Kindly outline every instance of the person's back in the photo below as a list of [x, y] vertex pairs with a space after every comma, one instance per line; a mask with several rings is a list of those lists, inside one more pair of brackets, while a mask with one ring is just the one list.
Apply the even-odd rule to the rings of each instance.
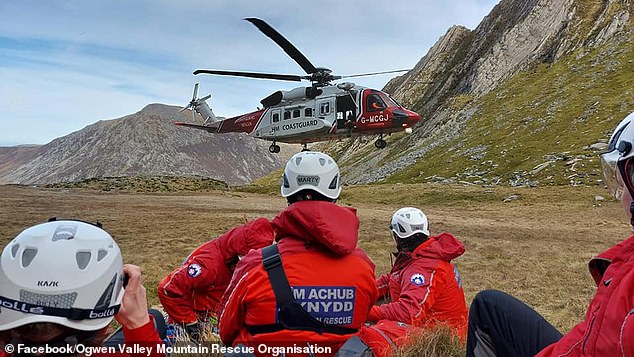
[[[433, 272], [433, 276], [429, 275], [429, 283], [422, 281], [422, 286], [428, 286], [429, 294], [423, 302], [423, 309], [427, 308], [426, 312], [417, 314], [412, 322], [415, 326], [428, 327], [440, 323], [444, 323], [454, 328], [461, 338], [466, 338], [466, 332], [468, 312], [466, 302], [459, 275], [456, 268], [450, 261], [464, 253], [464, 245], [449, 233], [443, 233], [437, 236], [431, 236], [429, 240], [417, 247], [412, 254], [412, 263], [403, 270], [403, 276], [412, 282], [412, 277], [423, 272]], [[398, 299], [398, 295], [392, 294], [394, 296]], [[437, 291], [432, 292], [435, 288]]]
[[[357, 247], [359, 222], [354, 209], [341, 207], [332, 202], [339, 196], [338, 167], [336, 173], [320, 175], [319, 168], [309, 167], [317, 171], [311, 177], [320, 177], [315, 180], [301, 178], [310, 176], [310, 171], [304, 174], [292, 175], [287, 164], [285, 179], [289, 189], [282, 188], [283, 196], [289, 199], [289, 207], [284, 210], [272, 221], [283, 270], [292, 289], [293, 298], [322, 327], [295, 325], [297, 321], [280, 320], [276, 313], [279, 308], [269, 275], [263, 264], [263, 250], [253, 251], [241, 260], [225, 296], [226, 302], [220, 321], [220, 336], [227, 345], [268, 346], [295, 346], [301, 348], [316, 345], [318, 354], [332, 354], [365, 323], [369, 311], [377, 295], [374, 277], [374, 266], [365, 253]], [[299, 170], [311, 160], [329, 165], [330, 158], [324, 154], [307, 152], [295, 155], [289, 162], [292, 170], [300, 157]], [[308, 350], [286, 350], [288, 356], [298, 352], [305, 355]], [[297, 182], [321, 182], [322, 188]], [[261, 354], [273, 354], [255, 350]]]

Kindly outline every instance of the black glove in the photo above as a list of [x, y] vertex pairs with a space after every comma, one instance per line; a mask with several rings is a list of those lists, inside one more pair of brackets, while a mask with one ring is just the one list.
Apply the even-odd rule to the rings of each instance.
[[193, 341], [198, 342], [202, 342], [201, 340], [203, 336], [202, 335], [202, 324], [198, 322], [196, 322], [185, 325], [184, 328], [188, 335], [190, 340]]

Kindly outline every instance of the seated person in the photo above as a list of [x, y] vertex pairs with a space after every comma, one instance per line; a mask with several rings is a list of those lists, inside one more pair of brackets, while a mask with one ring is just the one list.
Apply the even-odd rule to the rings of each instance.
[[168, 323], [182, 325], [193, 340], [199, 340], [206, 321], [212, 329], [217, 327], [217, 318], [219, 314], [219, 304], [232, 276], [239, 257], [247, 254], [250, 250], [264, 247], [273, 243], [273, 231], [267, 219], [259, 218], [236, 228], [224, 234], [213, 240], [203, 243], [188, 256], [182, 265], [173, 271], [160, 282], [158, 288], [158, 296], [164, 309], [169, 316]]
[[72, 220], [52, 220], [26, 229], [4, 247], [0, 261], [0, 301], [0, 351], [18, 355], [24, 354], [2, 348], [4, 344], [16, 346], [68, 345], [101, 346], [107, 335], [109, 325], [114, 316], [122, 326], [125, 341], [150, 345], [158, 356], [155, 345], [162, 341], [154, 324], [154, 317], [148, 314], [145, 288], [141, 285], [141, 269], [132, 265], [123, 265], [120, 249], [110, 235], [98, 225]]
[[377, 283], [380, 298], [388, 296], [391, 302], [372, 307], [368, 319], [371, 323], [386, 320], [397, 321], [417, 327], [432, 328], [438, 324], [448, 325], [462, 341], [466, 338], [468, 315], [464, 294], [458, 272], [451, 261], [464, 253], [464, 245], [449, 233], [445, 233], [435, 236], [430, 236], [427, 217], [419, 208], [405, 207], [396, 211], [391, 219], [390, 229], [398, 251], [395, 263], [390, 272], [379, 277]]
[[[330, 349], [332, 355], [364, 325], [370, 308], [377, 297], [373, 263], [357, 245], [359, 222], [354, 208], [340, 206], [335, 203], [341, 191], [340, 173], [336, 162], [324, 153], [306, 151], [294, 155], [288, 162], [284, 171], [281, 192], [289, 206], [271, 221], [277, 244], [250, 252], [239, 262], [224, 298], [224, 307], [220, 320], [220, 337], [226, 345], [285, 347], [296, 345], [302, 347], [313, 345]], [[255, 349], [258, 354], [273, 355], [273, 351], [262, 352]]]
[[[563, 356], [634, 356], [634, 236], [630, 236], [592, 259], [589, 264], [589, 270], [597, 286], [596, 292], [582, 321], [564, 335], [530, 307], [512, 296], [497, 290], [486, 290], [478, 293], [471, 304], [468, 329], [467, 356], [536, 356], [540, 357]], [[634, 129], [634, 113], [630, 113], [616, 128], [609, 142], [608, 151], [600, 155], [604, 181], [611, 194], [621, 201], [631, 225], [634, 226]]]

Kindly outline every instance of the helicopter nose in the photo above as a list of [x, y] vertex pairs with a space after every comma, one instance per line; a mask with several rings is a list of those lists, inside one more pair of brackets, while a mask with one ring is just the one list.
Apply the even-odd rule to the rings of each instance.
[[410, 123], [409, 127], [413, 126], [421, 120], [421, 116], [418, 113], [414, 112], [410, 112], [408, 116], [408, 123]]
[[394, 117], [394, 125], [398, 127], [402, 127], [404, 129], [409, 130], [421, 119], [420, 115], [412, 111], [401, 108], [398, 109], [393, 111]]
[[410, 128], [414, 126], [421, 120], [421, 116], [417, 113], [412, 111], [406, 110], [407, 116], [405, 122], [403, 123], [403, 127], [406, 128]]

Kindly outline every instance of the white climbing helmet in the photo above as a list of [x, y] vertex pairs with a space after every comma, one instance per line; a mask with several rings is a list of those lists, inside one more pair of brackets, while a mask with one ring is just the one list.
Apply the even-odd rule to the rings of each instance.
[[304, 151], [294, 155], [287, 163], [285, 167], [281, 189], [281, 193], [283, 197], [288, 197], [304, 189], [311, 189], [333, 200], [338, 198], [341, 191], [341, 187], [339, 169], [337, 163], [328, 155], [320, 152]]
[[617, 199], [621, 199], [624, 187], [627, 187], [631, 195], [634, 197], [634, 159], [634, 123], [634, 111], [620, 122], [612, 135], [606, 152], [600, 155], [601, 164], [604, 181], [611, 194]]
[[75, 329], [89, 331], [101, 329], [109, 324], [118, 310], [123, 296], [123, 280], [122, 259], [120, 249], [110, 235], [98, 226], [80, 221], [66, 220], [55, 220], [28, 228], [22, 232], [5, 247], [0, 258], [0, 331], [10, 329], [32, 323], [43, 322], [55, 323]]
[[393, 214], [390, 226], [391, 231], [397, 236], [402, 239], [407, 238], [417, 233], [422, 233], [429, 237], [428, 220], [425, 214], [420, 209], [411, 207], [405, 207], [398, 210]]

